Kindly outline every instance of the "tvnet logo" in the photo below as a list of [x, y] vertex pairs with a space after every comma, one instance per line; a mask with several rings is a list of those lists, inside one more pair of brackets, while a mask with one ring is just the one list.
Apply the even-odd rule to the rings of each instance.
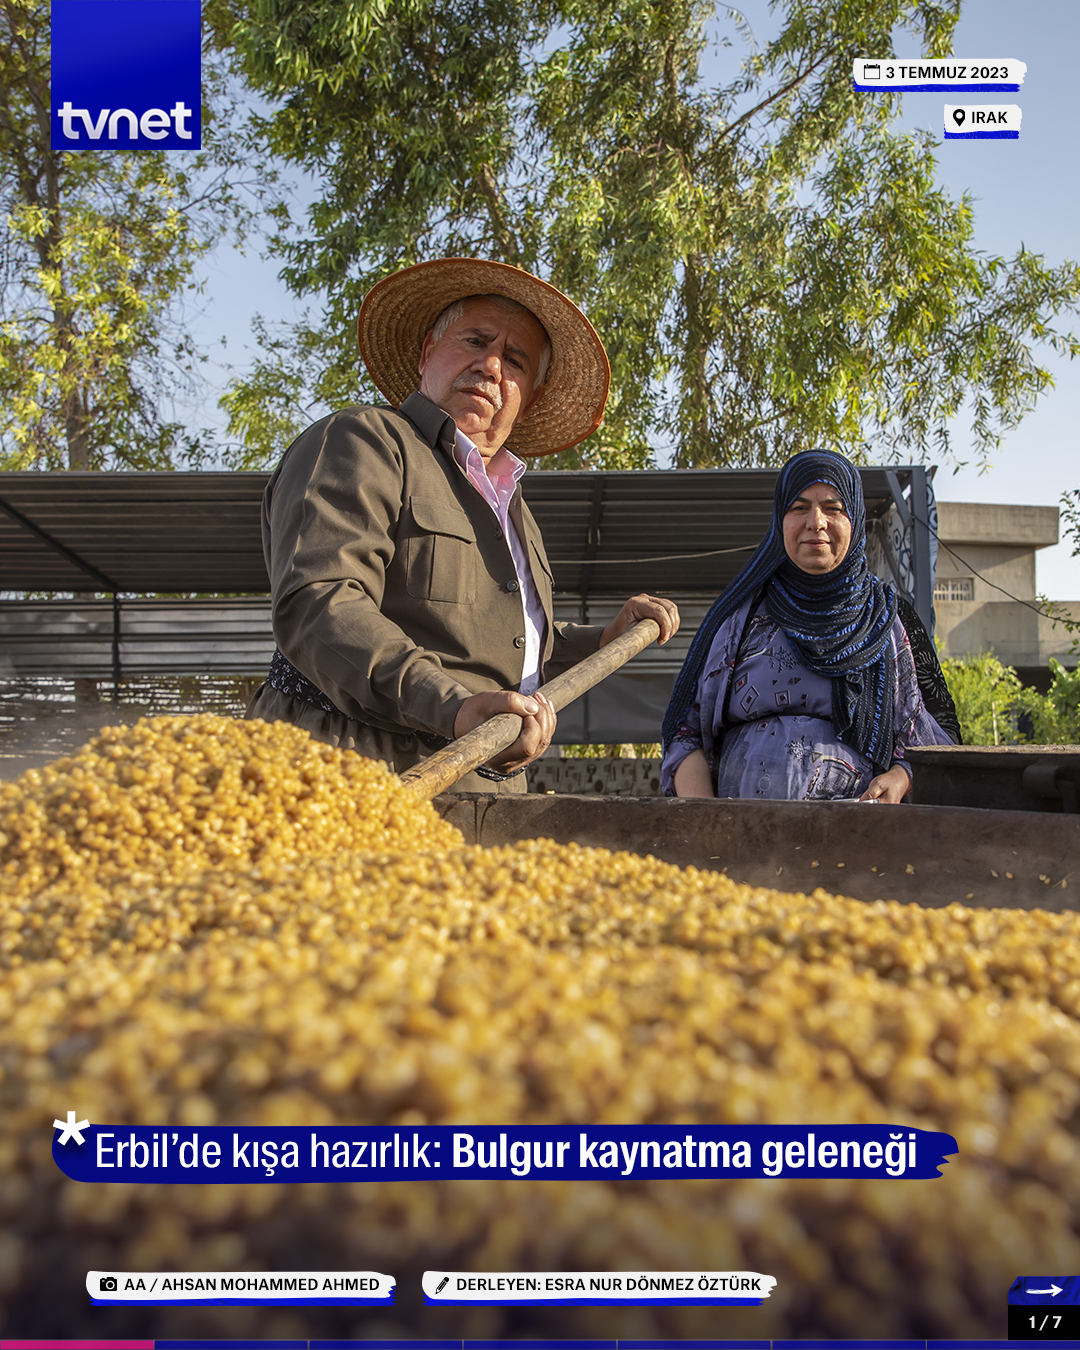
[[201, 0], [52, 0], [52, 149], [197, 149], [201, 147]]
[[78, 117], [90, 140], [100, 140], [107, 124], [107, 141], [117, 141], [121, 135], [120, 122], [124, 119], [126, 142], [134, 142], [140, 135], [149, 140], [158, 141], [170, 136], [170, 129], [175, 130], [175, 135], [189, 142], [193, 141], [193, 131], [185, 129], [192, 114], [191, 109], [179, 101], [169, 112], [156, 108], [149, 108], [138, 117], [131, 109], [123, 108], [114, 110], [102, 109], [94, 121], [89, 109], [73, 107], [70, 102], [65, 102], [58, 114], [62, 124], [65, 143], [79, 141], [81, 132], [74, 120]]

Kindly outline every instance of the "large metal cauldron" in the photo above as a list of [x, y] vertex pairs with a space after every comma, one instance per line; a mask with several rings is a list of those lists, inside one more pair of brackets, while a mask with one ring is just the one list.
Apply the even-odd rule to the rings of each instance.
[[742, 883], [808, 893], [818, 887], [863, 900], [890, 899], [937, 907], [956, 902], [970, 906], [1040, 908], [1055, 911], [1080, 907], [1080, 815], [949, 806], [853, 804], [834, 802], [717, 801], [539, 795], [501, 796], [449, 793], [435, 800], [436, 809], [463, 832], [467, 842], [492, 846], [539, 837], [655, 856], [667, 862], [721, 871]]

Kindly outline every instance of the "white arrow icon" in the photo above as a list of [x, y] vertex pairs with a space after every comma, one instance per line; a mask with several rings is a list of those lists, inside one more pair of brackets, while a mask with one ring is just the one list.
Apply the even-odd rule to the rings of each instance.
[[1025, 1291], [1029, 1294], [1048, 1294], [1055, 1296], [1062, 1292], [1062, 1288], [1053, 1283], [1049, 1289], [1035, 1289], [1029, 1288]]
[[66, 1123], [58, 1119], [54, 1119], [54, 1127], [62, 1131], [57, 1143], [64, 1146], [71, 1138], [78, 1144], [82, 1145], [84, 1141], [81, 1131], [89, 1126], [89, 1120], [75, 1121], [76, 1114], [75, 1110], [68, 1110]]

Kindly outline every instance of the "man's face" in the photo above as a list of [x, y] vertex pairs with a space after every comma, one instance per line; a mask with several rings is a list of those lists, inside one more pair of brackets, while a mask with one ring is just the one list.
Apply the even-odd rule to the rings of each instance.
[[436, 341], [430, 331], [425, 339], [419, 361], [420, 392], [451, 416], [459, 429], [475, 443], [486, 462], [506, 441], [515, 424], [524, 418], [544, 387], [533, 387], [547, 338], [544, 329], [534, 317], [524, 312], [510, 313], [491, 301], [479, 298], [467, 302], [463, 315]]

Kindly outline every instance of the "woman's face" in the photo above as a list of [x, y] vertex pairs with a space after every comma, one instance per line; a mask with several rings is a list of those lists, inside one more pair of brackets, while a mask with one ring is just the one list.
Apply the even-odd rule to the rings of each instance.
[[837, 490], [827, 483], [816, 483], [804, 489], [791, 505], [783, 518], [783, 535], [785, 550], [791, 561], [803, 571], [814, 574], [825, 574], [836, 568], [847, 554], [851, 538], [851, 523]]

